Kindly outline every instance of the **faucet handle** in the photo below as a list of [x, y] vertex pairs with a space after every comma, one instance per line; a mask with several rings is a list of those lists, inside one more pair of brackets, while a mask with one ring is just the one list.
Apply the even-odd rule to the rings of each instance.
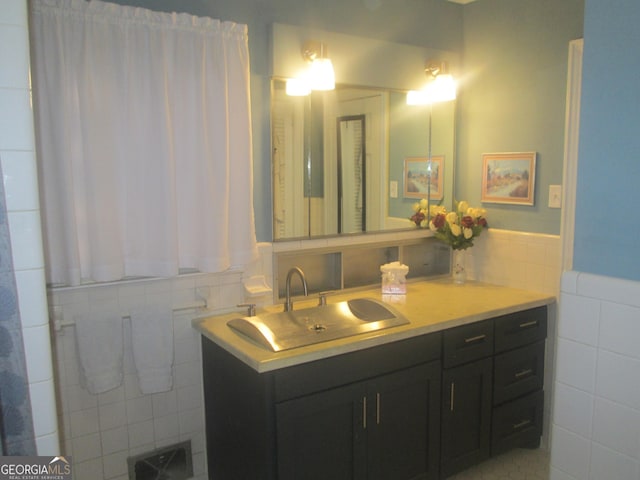
[[237, 307], [246, 307], [247, 309], [247, 316], [252, 317], [256, 315], [256, 304], [246, 303], [242, 303], [244, 304], [238, 304]]
[[319, 292], [318, 297], [319, 295], [319, 301], [318, 305], [321, 306], [327, 305], [326, 304], [326, 297], [329, 295], [335, 293], [332, 291], [322, 291], [324, 292]]

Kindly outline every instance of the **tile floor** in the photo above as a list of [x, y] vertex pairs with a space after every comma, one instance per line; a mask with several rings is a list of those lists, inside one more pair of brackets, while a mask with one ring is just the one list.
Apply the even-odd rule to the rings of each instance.
[[533, 450], [525, 449], [516, 449], [498, 456], [490, 459], [477, 466], [459, 473], [446, 480], [549, 480], [549, 452], [543, 449], [537, 449]]

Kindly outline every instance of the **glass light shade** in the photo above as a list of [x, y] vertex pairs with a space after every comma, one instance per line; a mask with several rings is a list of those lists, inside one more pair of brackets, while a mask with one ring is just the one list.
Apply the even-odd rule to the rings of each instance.
[[331, 90], [335, 89], [335, 75], [332, 63], [329, 58], [319, 58], [313, 60], [310, 65], [309, 69], [307, 73], [310, 86], [312, 90]]
[[448, 74], [443, 74], [437, 76], [434, 80], [427, 84], [424, 89], [408, 91], [406, 101], [407, 105], [427, 105], [429, 104], [454, 100], [456, 97], [456, 84], [452, 76]]
[[285, 91], [288, 96], [306, 96], [310, 94], [311, 90], [309, 83], [304, 79], [296, 78], [292, 78], [288, 80], [287, 78]]
[[436, 77], [430, 85], [431, 94], [433, 102], [441, 102], [450, 101], [456, 99], [456, 84], [452, 76], [448, 74], [441, 74]]
[[431, 103], [429, 93], [426, 89], [422, 90], [412, 90], [407, 93], [406, 102], [407, 105], [425, 105]]

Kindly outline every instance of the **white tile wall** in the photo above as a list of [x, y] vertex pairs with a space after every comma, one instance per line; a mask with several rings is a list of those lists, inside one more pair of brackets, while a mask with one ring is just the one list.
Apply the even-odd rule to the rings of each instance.
[[551, 480], [599, 479], [636, 480], [640, 477], [640, 321], [640, 283], [577, 272], [565, 272], [562, 277], [558, 334], [558, 347], [551, 463]]
[[29, 76], [29, 52], [27, 0], [4, 0], [0, 9], [0, 123], [0, 150], [12, 245], [12, 252], [23, 332], [37, 450], [40, 455], [57, 455], [61, 452], [58, 443], [58, 430], [44, 278], [44, 263], [42, 250], [35, 155], [33, 117]]
[[[74, 476], [77, 480], [124, 480], [128, 477], [127, 457], [191, 439], [195, 479], [206, 479], [204, 416], [201, 367], [200, 338], [191, 325], [192, 318], [206, 313], [197, 309], [181, 310], [174, 313], [174, 366], [172, 391], [143, 396], [139, 388], [130, 339], [130, 318], [124, 319], [124, 380], [119, 387], [98, 395], [91, 395], [80, 386], [74, 329], [72, 320], [75, 315], [86, 313], [94, 302], [115, 302], [125, 316], [132, 307], [170, 298], [174, 309], [199, 301], [197, 291], [208, 291], [209, 314], [233, 308], [238, 304], [252, 299], [245, 297], [241, 271], [223, 274], [193, 274], [171, 279], [156, 279], [51, 290], [49, 296], [50, 306], [64, 326], [56, 334], [54, 348], [56, 360], [57, 387], [60, 400], [59, 422], [63, 430], [62, 453], [73, 456]], [[261, 249], [268, 259], [271, 248], [263, 245]]]
[[[559, 236], [488, 228], [474, 243], [474, 247], [467, 250], [467, 258], [466, 262], [469, 278], [494, 284], [543, 292], [558, 297], [561, 272], [561, 244]], [[551, 431], [553, 383], [555, 368], [556, 344], [556, 310], [553, 306], [549, 311], [549, 318], [545, 357], [544, 413], [542, 446], [549, 449]]]
[[489, 228], [474, 242], [474, 247], [467, 250], [467, 267], [469, 271], [469, 277], [495, 284], [538, 291], [558, 296], [561, 268], [561, 244], [559, 236], [502, 230]]

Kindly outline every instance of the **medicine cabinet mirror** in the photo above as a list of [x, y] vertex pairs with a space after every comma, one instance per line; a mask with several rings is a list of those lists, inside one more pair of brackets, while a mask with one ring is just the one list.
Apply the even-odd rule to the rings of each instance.
[[334, 91], [314, 91], [310, 96], [286, 96], [284, 79], [273, 78], [271, 112], [273, 197], [273, 240], [281, 240], [415, 228], [408, 220], [412, 213], [411, 206], [420, 198], [405, 188], [405, 158], [428, 158], [429, 108], [432, 116], [431, 143], [432, 156], [444, 157], [444, 175], [443, 190], [433, 202], [451, 206], [453, 184], [455, 101], [419, 107], [406, 105], [406, 92], [391, 89], [338, 85]]

